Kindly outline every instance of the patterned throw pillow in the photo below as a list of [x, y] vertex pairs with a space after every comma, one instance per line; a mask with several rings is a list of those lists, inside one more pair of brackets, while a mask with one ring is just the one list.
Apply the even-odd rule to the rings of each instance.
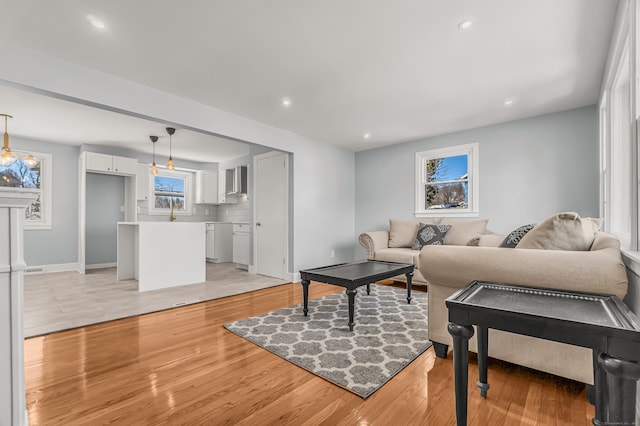
[[528, 224], [519, 227], [513, 231], [509, 234], [507, 236], [502, 242], [499, 247], [511, 248], [515, 248], [517, 245], [526, 234], [536, 226], [536, 224]]
[[412, 247], [415, 250], [419, 250], [426, 245], [443, 245], [443, 241], [445, 236], [451, 227], [451, 225], [439, 225], [420, 223], [415, 241]]

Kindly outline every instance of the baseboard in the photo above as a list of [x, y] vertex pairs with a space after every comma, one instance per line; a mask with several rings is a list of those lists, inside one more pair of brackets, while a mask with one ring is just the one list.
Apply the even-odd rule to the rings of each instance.
[[300, 273], [298, 272], [294, 273], [288, 272], [285, 275], [285, 280], [287, 280], [291, 282], [298, 282], [301, 280]]
[[40, 274], [46, 273], [61, 272], [74, 271], [78, 271], [79, 267], [78, 263], [66, 263], [62, 264], [36, 265], [28, 265], [24, 271], [25, 275]]
[[85, 269], [87, 270], [92, 269], [99, 269], [108, 268], [117, 267], [117, 263], [114, 262], [112, 263], [92, 264], [90, 266], [89, 264], [85, 265]]
[[249, 265], [248, 270], [248, 272], [255, 275], [256, 273], [256, 267], [253, 265]]

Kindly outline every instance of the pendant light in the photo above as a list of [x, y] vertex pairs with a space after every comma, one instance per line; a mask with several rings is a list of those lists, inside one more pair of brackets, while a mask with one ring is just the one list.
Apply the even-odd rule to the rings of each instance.
[[158, 171], [155, 160], [155, 143], [157, 142], [158, 138], [158, 136], [150, 136], [150, 140], [152, 141], [153, 151], [153, 161], [151, 167], [151, 173], [152, 175], [156, 175], [158, 172]]
[[169, 127], [167, 127], [166, 130], [169, 135], [170, 139], [170, 153], [167, 164], [167, 169], [172, 170], [174, 169], [174, 162], [172, 156], [172, 136], [175, 132], [175, 128]]
[[14, 118], [10, 115], [6, 114], [0, 114], [0, 116], [4, 117], [5, 124], [4, 139], [4, 144], [2, 150], [0, 154], [0, 165], [5, 166], [9, 166], [17, 160], [16, 156], [11, 150], [9, 146], [9, 136], [7, 130], [7, 122], [9, 118]]
[[30, 152], [24, 160], [22, 160], [24, 164], [25, 164], [30, 168], [32, 168], [36, 166], [39, 162]]

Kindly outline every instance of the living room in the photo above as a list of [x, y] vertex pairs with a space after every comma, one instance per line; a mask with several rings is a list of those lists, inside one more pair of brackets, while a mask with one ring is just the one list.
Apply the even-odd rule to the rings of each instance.
[[[520, 95], [507, 106], [501, 103], [511, 94], [498, 96], [501, 110], [495, 111], [491, 123], [474, 124], [475, 116], [463, 116], [471, 125], [422, 137], [400, 137], [391, 145], [369, 146], [360, 134], [368, 130], [358, 125], [357, 150], [319, 141], [332, 139], [331, 135], [300, 137], [292, 120], [298, 98], [294, 97], [290, 111], [279, 109], [269, 125], [186, 96], [181, 97], [147, 83], [143, 76], [118, 72], [103, 63], [82, 60], [89, 47], [83, 46], [76, 52], [59, 52], [42, 41], [18, 41], [16, 35], [8, 34], [1, 45], [6, 62], [0, 71], [0, 78], [5, 85], [67, 100], [181, 125], [292, 153], [293, 185], [290, 273], [295, 274], [302, 269], [365, 258], [365, 251], [356, 244], [360, 232], [386, 228], [390, 218], [413, 219], [415, 210], [415, 152], [474, 143], [479, 145], [479, 181], [478, 217], [489, 218], [488, 229], [504, 235], [521, 225], [538, 222], [558, 212], [574, 211], [585, 217], [603, 217], [601, 208], [600, 131], [600, 101], [616, 71], [616, 34], [635, 34], [635, 20], [630, 18], [636, 2], [621, 1], [619, 8], [607, 6], [608, 36], [584, 44], [600, 54], [596, 61], [600, 68], [588, 71], [596, 76], [597, 87], [591, 89], [583, 102], [564, 108], [560, 106], [546, 110], [541, 106], [538, 114], [518, 117], [518, 107], [528, 101]], [[634, 272], [639, 270], [634, 259], [636, 225], [627, 232], [630, 238], [625, 257], [629, 270], [629, 290], [625, 301], [636, 313], [640, 312], [640, 280]], [[562, 85], [550, 88], [545, 84], [555, 79], [550, 77], [530, 90], [537, 91], [553, 90], [564, 95], [578, 89]], [[630, 38], [630, 75], [635, 75], [635, 40]], [[629, 218], [638, 218], [637, 209], [632, 207]], [[172, 78], [183, 80], [187, 74], [175, 73]], [[369, 134], [369, 139], [376, 139], [382, 130]], [[5, 27], [12, 29], [22, 18]], [[579, 53], [586, 47], [577, 42]], [[95, 36], [90, 35], [90, 43], [95, 43]], [[605, 230], [614, 230], [605, 222]], [[27, 8], [15, 16], [23, 16]], [[43, 31], [31, 29], [37, 35]], [[631, 111], [636, 114], [633, 101]]]

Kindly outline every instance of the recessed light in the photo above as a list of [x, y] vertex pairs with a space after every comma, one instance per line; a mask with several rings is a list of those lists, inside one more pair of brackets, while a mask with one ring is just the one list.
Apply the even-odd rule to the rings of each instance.
[[291, 104], [291, 100], [288, 98], [282, 98], [281, 103], [284, 107], [289, 107]]
[[369, 140], [371, 138], [371, 134], [369, 133], [365, 133], [363, 136], [365, 140]]
[[458, 29], [463, 30], [467, 30], [471, 28], [473, 24], [474, 23], [470, 20], [464, 20], [458, 23]]
[[87, 18], [92, 25], [96, 28], [99, 29], [103, 29], [105, 28], [105, 24], [94, 16], [92, 15], [88, 15]]
[[503, 104], [505, 107], [509, 107], [513, 105], [515, 102], [515, 98], [509, 98], [504, 100]]

